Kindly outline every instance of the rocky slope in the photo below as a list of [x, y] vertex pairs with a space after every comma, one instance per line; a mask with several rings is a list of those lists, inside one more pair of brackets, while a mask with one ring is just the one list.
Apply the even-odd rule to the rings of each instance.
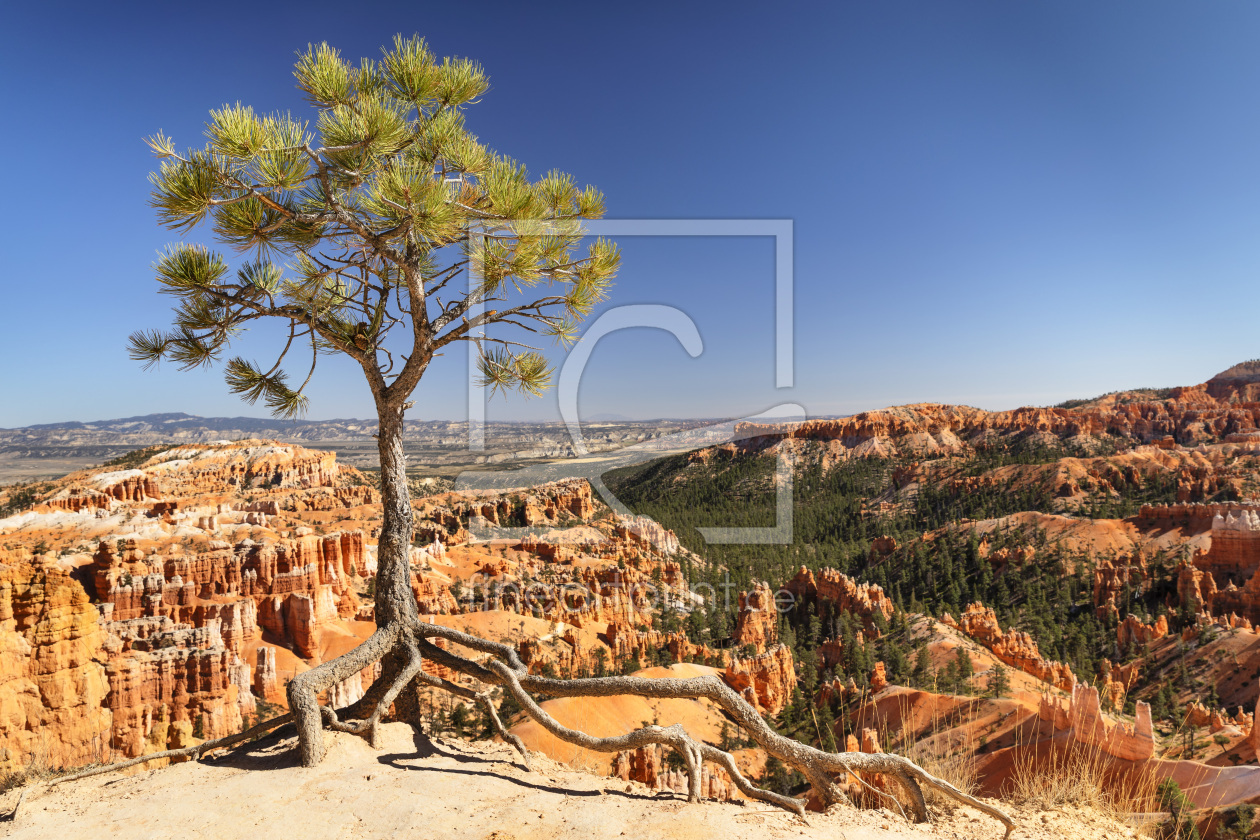
[[[1163, 392], [1121, 392], [1067, 407], [1028, 407], [994, 413], [965, 406], [917, 404], [866, 412], [840, 419], [781, 424], [739, 424], [735, 430], [740, 442], [695, 454], [703, 462], [721, 453], [758, 452], [787, 454], [797, 463], [818, 463], [825, 472], [851, 459], [896, 459], [899, 464], [894, 483], [898, 499], [912, 498], [923, 486], [955, 495], [987, 491], [1043, 495], [1055, 511], [1082, 512], [1098, 499], [1159, 494], [1179, 503], [1234, 499], [1260, 494], [1260, 384], [1239, 365], [1201, 385], [1167, 389]], [[976, 459], [989, 468], [975, 468]]]
[[825, 442], [831, 457], [856, 457], [894, 454], [938, 454], [964, 450], [1005, 438], [1039, 438], [1045, 441], [1069, 441], [1085, 446], [1116, 438], [1130, 444], [1168, 442], [1183, 445], [1221, 442], [1233, 434], [1243, 439], [1254, 433], [1260, 439], [1260, 382], [1245, 364], [1224, 371], [1202, 385], [1167, 389], [1167, 395], [1147, 392], [1125, 392], [1109, 395], [1071, 407], [1042, 408], [1026, 407], [1008, 411], [991, 412], [964, 406], [918, 404], [865, 412], [845, 418], [785, 424], [742, 424], [736, 428], [738, 436], [758, 442], [785, 440]]

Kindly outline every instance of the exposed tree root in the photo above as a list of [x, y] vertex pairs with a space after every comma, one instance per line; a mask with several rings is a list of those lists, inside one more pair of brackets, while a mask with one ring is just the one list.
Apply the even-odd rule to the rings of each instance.
[[384, 693], [375, 704], [369, 717], [362, 720], [341, 721], [334, 710], [326, 705], [319, 708], [323, 723], [330, 729], [355, 734], [364, 735], [373, 747], [379, 748], [378, 724], [398, 696], [407, 685], [421, 673], [422, 657], [413, 639], [407, 639], [404, 646], [407, 656], [406, 665], [395, 674]]
[[189, 747], [152, 753], [115, 763], [90, 768], [50, 780], [48, 784], [52, 786], [115, 771], [161, 759], [190, 757], [199, 758], [207, 753], [221, 749], [225, 749], [260, 736], [292, 720], [292, 714], [287, 713], [257, 724], [237, 734], [218, 739], [203, 742]]
[[738, 769], [731, 754], [695, 740], [678, 724], [665, 727], [650, 725], [620, 736], [601, 738], [565, 727], [544, 711], [522, 687], [517, 674], [501, 662], [491, 660], [491, 667], [500, 674], [513, 696], [526, 712], [549, 732], [564, 741], [598, 752], [616, 752], [656, 743], [668, 745], [681, 756], [687, 768], [689, 783], [689, 802], [699, 802], [701, 798], [701, 765], [706, 759], [718, 764], [727, 771], [738, 788], [750, 798], [771, 803], [804, 817], [804, 801], [754, 787]]
[[420, 679], [425, 684], [474, 701], [483, 709], [495, 727], [497, 734], [514, 747], [520, 756], [526, 770], [532, 769], [528, 749], [520, 738], [506, 729], [488, 692], [475, 692], [470, 689], [431, 675], [421, 673]]
[[[295, 676], [289, 683], [286, 690], [291, 714], [298, 731], [302, 764], [307, 767], [317, 765], [324, 755], [325, 745], [321, 734], [325, 718], [318, 701], [319, 696], [333, 685], [346, 679], [379, 660], [392, 651], [399, 640], [401, 624], [391, 623], [380, 628], [359, 646], [336, 658]], [[379, 704], [369, 717], [378, 719]], [[393, 690], [392, 703], [398, 692], [391, 684], [388, 692]], [[418, 651], [416, 655], [418, 670]]]
[[[828, 753], [776, 733], [757, 711], [720, 679], [710, 676], [681, 679], [656, 679], [622, 676], [575, 679], [559, 679], [530, 675], [511, 647], [438, 625], [421, 624], [417, 631], [424, 654], [447, 667], [486, 683], [506, 685], [529, 715], [559, 738], [599, 751], [628, 748], [612, 745], [627, 739], [642, 738], [641, 743], [666, 743], [678, 749], [686, 763], [694, 742], [654, 726], [616, 739], [598, 739], [560, 726], [527, 693], [530, 689], [553, 697], [582, 697], [630, 695], [658, 698], [704, 698], [717, 703], [764, 751], [804, 774], [827, 807], [848, 800], [833, 778], [850, 774], [883, 774], [894, 778], [906, 793], [904, 804], [914, 821], [927, 821], [928, 813], [922, 788], [927, 787], [1000, 820], [1008, 838], [1015, 824], [1003, 811], [961, 791], [949, 783], [930, 774], [909, 759], [890, 753]], [[483, 664], [423, 642], [425, 637], [442, 638], [494, 658]], [[720, 764], [730, 772], [734, 763], [721, 760], [722, 751], [700, 744], [702, 757]], [[744, 794], [796, 811], [791, 804], [755, 795], [741, 787]], [[738, 770], [731, 778], [739, 785]]]
[[[553, 697], [589, 697], [632, 695], [654, 698], [705, 698], [717, 704], [765, 751], [805, 775], [826, 807], [849, 801], [835, 777], [880, 774], [893, 778], [904, 793], [902, 798], [880, 791], [914, 821], [927, 821], [928, 813], [923, 793], [924, 786], [991, 816], [1005, 825], [1008, 839], [1015, 823], [1004, 812], [961, 791], [902, 756], [886, 753], [828, 753], [776, 733], [755, 709], [725, 683], [714, 676], [656, 679], [625, 676], [560, 679], [530, 675], [512, 647], [438, 625], [415, 621], [381, 628], [357, 649], [299, 675], [287, 686], [291, 712], [234, 735], [185, 748], [147, 755], [55, 779], [53, 785], [165, 758], [194, 757], [249, 740], [292, 720], [296, 726], [303, 765], [314, 766], [325, 755], [323, 728], [365, 736], [375, 744], [380, 721], [404, 694], [426, 685], [478, 703], [487, 713], [501, 737], [515, 748], [529, 769], [529, 752], [519, 738], [506, 730], [487, 694], [422, 672], [423, 657], [487, 685], [503, 686], [531, 717], [555, 737], [593, 751], [612, 752], [661, 743], [677, 751], [688, 771], [690, 801], [700, 801], [703, 762], [709, 761], [723, 768], [744, 796], [775, 805], [803, 817], [805, 801], [756, 787], [740, 772], [731, 754], [691, 737], [680, 725], [644, 727], [620, 736], [600, 738], [561, 725], [534, 700], [530, 690]], [[339, 711], [318, 705], [318, 696], [327, 688], [401, 648], [403, 665], [374, 683], [361, 701]], [[482, 663], [436, 646], [429, 638], [442, 638], [491, 657]]]
[[388, 689], [375, 704], [370, 718], [358, 720], [340, 720], [336, 711], [326, 706], [320, 708], [325, 726], [331, 730], [366, 736], [374, 746], [379, 746], [376, 742], [377, 724], [403, 688], [414, 679], [419, 683], [477, 703], [483, 709], [494, 726], [497, 734], [516, 749], [526, 770], [531, 769], [528, 749], [520, 738], [505, 728], [488, 692], [476, 692], [471, 689], [423, 672], [420, 668], [421, 660], [419, 652], [413, 644], [414, 656], [406, 669], [400, 671]]

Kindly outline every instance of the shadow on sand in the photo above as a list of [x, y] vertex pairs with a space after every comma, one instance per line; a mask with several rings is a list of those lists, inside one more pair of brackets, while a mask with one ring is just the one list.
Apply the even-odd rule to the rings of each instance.
[[[649, 795], [613, 788], [612, 784], [621, 780], [608, 779], [609, 788], [605, 790], [578, 790], [553, 784], [535, 783], [526, 778], [519, 778], [515, 774], [412, 763], [435, 757], [446, 758], [462, 764], [501, 765], [506, 764], [518, 772], [527, 772], [519, 765], [519, 758], [514, 751], [503, 757], [470, 754], [456, 748], [452, 749], [456, 744], [434, 742], [426, 733], [413, 733], [413, 742], [416, 748], [415, 753], [382, 753], [377, 759], [380, 763], [402, 770], [476, 776], [500, 779], [525, 788], [575, 797], [617, 796], [625, 799], [640, 800], [673, 799], [678, 797], [672, 793]], [[533, 773], [540, 778], [547, 779], [542, 773]]]

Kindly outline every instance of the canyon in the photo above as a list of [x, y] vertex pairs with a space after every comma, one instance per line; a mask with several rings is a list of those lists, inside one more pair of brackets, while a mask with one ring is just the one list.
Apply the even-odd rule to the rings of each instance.
[[[821, 482], [849, 471], [875, 478], [841, 510], [863, 538], [809, 546], [772, 564], [736, 566], [729, 555], [697, 543], [688, 520], [613, 513], [581, 478], [481, 491], [422, 490], [413, 500], [417, 539], [410, 550], [412, 589], [424, 620], [510, 644], [533, 674], [568, 677], [628, 673], [654, 678], [713, 675], [795, 737], [844, 750], [930, 750], [941, 756], [973, 755], [981, 792], [1001, 795], [1020, 757], [1071, 747], [1096, 750], [1121, 768], [1145, 767], [1166, 778], [1222, 777], [1216, 786], [1186, 785], [1192, 802], [1207, 809], [1260, 800], [1260, 787], [1224, 779], [1256, 758], [1260, 611], [1260, 378], [1247, 371], [1164, 393], [1124, 392], [1066, 407], [993, 412], [954, 406], [911, 405], [836, 420], [742, 426], [740, 441], [678, 455], [658, 480], [677, 488], [721, 470], [789, 455], [798, 477]], [[372, 633], [379, 499], [371, 479], [332, 452], [277, 440], [168, 442], [50, 482], [0, 489], [7, 516], [0, 520], [0, 773], [19, 773], [32, 766], [68, 768], [159, 752], [230, 734], [284, 708], [286, 680], [353, 647]], [[556, 721], [598, 735], [622, 734], [646, 722], [682, 723], [697, 737], [730, 749], [743, 773], [766, 784], [795, 785], [705, 701], [602, 697], [541, 700]], [[528, 747], [580, 769], [663, 793], [685, 794], [689, 782], [670, 753], [656, 746], [607, 755], [575, 749], [512, 710], [498, 693], [508, 723]], [[1070, 594], [1072, 621], [1092, 622], [1091, 657], [1029, 612], [1034, 584]], [[434, 731], [484, 737], [474, 708], [434, 693], [425, 712]], [[380, 672], [370, 667], [330, 689], [323, 701], [337, 709], [358, 701]], [[970, 582], [942, 609], [929, 609], [910, 569], [923, 569], [942, 594], [958, 586], [960, 562]], [[700, 779], [705, 798], [740, 800], [728, 775], [711, 767]], [[880, 779], [849, 779], [854, 798], [865, 802]], [[921, 517], [927, 502], [953, 512], [941, 523]], [[428, 673], [458, 681], [460, 677], [427, 660]], [[1172, 722], [1203, 733], [1186, 741]]]
[[[15, 772], [36, 759], [61, 768], [142, 755], [232, 734], [257, 717], [259, 703], [284, 706], [283, 680], [346, 649], [371, 633], [377, 497], [357, 471], [339, 464], [333, 454], [267, 440], [168, 448], [130, 469], [85, 470], [61, 480], [29, 509], [0, 521], [3, 581], [0, 591], [0, 771]], [[636, 659], [648, 661], [663, 647], [677, 660], [707, 659], [760, 710], [777, 714], [797, 683], [790, 650], [774, 643], [775, 613], [764, 586], [739, 596], [737, 641], [747, 653], [697, 646], [679, 632], [655, 629], [654, 597], [690, 599], [678, 563], [687, 554], [672, 535], [649, 521], [608, 516], [594, 522], [595, 502], [585, 481], [572, 481], [500, 495], [444, 494], [416, 500], [417, 546], [412, 549], [413, 586], [422, 614], [478, 632], [510, 638], [532, 671], [574, 675]], [[476, 525], [524, 528], [528, 534], [490, 547], [469, 544]], [[338, 707], [356, 701], [375, 675], [367, 672], [335, 687], [327, 700]], [[547, 586], [531, 593], [528, 584], [556, 574], [563, 573], [564, 598]]]

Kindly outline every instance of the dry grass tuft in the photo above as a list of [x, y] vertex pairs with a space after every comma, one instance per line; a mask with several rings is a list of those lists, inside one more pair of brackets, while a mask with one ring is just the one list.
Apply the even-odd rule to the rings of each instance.
[[1118, 762], [1097, 746], [1086, 745], [1073, 741], [1065, 745], [1054, 745], [1041, 750], [1032, 747], [1017, 751], [1005, 795], [1016, 803], [1044, 811], [1071, 806], [1091, 809], [1118, 822], [1131, 823], [1135, 815], [1152, 813], [1160, 810], [1157, 792], [1158, 779], [1145, 765], [1131, 762]]
[[48, 780], [59, 774], [50, 766], [46, 745], [30, 756], [29, 762], [23, 768], [0, 775], [0, 796], [37, 782]]
[[[949, 783], [967, 795], [975, 795], [978, 789], [977, 755], [968, 745], [950, 749], [942, 745], [934, 745], [930, 739], [912, 731], [905, 722], [909, 715], [903, 711], [901, 729], [890, 737], [887, 731], [880, 732], [881, 743], [890, 744], [889, 749], [916, 763], [927, 772]], [[959, 806], [958, 801], [927, 788], [924, 792], [929, 807], [939, 813], [950, 814]], [[944, 717], [934, 715], [928, 732], [934, 732], [941, 728], [944, 722]]]
[[[929, 773], [949, 783], [967, 795], [975, 795], [978, 788], [978, 778], [975, 753], [968, 751], [956, 751], [952, 753], [939, 753], [932, 750], [922, 743], [911, 742], [900, 754], [913, 761]], [[930, 807], [942, 813], [950, 813], [959, 806], [958, 801], [933, 790], [926, 790], [925, 795]]]

